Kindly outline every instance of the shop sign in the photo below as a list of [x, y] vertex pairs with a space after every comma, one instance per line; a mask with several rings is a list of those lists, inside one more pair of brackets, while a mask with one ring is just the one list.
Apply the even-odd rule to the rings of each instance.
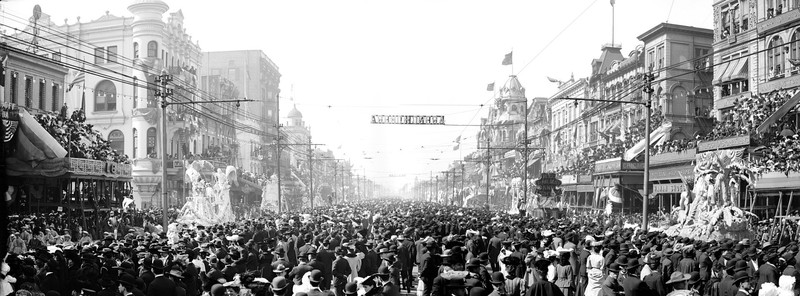
[[734, 137], [712, 141], [706, 142], [702, 142], [698, 143], [698, 152], [711, 151], [721, 149], [731, 148], [735, 147], [748, 146], [750, 145], [750, 135], [743, 135], [745, 136]]
[[399, 124], [422, 125], [445, 125], [445, 117], [442, 115], [372, 115], [371, 120], [371, 124]]
[[68, 158], [69, 163], [68, 164], [70, 173], [86, 175], [94, 175], [112, 177], [131, 177], [131, 165], [107, 161], [103, 161], [77, 158]]
[[666, 193], [680, 193], [686, 190], [686, 189], [683, 183], [671, 183], [669, 184], [654, 184], [653, 187], [653, 192], [651, 192], [655, 194]]

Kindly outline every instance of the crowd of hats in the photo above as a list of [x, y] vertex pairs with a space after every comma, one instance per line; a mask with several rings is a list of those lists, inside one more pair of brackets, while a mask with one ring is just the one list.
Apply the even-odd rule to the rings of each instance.
[[72, 116], [66, 116], [65, 112], [57, 114], [43, 112], [35, 115], [35, 119], [42, 125], [49, 134], [58, 141], [61, 146], [68, 150], [70, 157], [107, 161], [111, 161], [121, 163], [131, 163], [126, 155], [121, 155], [116, 150], [112, 149], [109, 141], [97, 131], [93, 129], [93, 125], [84, 122], [85, 118], [82, 114], [84, 111], [78, 110], [73, 112]]
[[696, 141], [691, 139], [672, 139], [664, 141], [653, 146], [651, 150], [651, 156], [663, 153], [687, 151], [696, 147]]
[[[33, 249], [20, 256], [8, 256], [9, 275], [17, 278], [16, 289], [31, 288], [34, 283], [43, 291], [55, 290], [64, 295], [83, 289], [98, 291], [122, 284], [143, 288], [147, 285], [139, 271], [141, 267], [163, 272], [175, 281], [183, 283], [189, 295], [195, 295], [204, 290], [215, 296], [230, 290], [246, 289], [265, 292], [271, 284], [273, 289], [282, 287], [281, 279], [265, 275], [291, 266], [270, 266], [272, 256], [278, 256], [292, 262], [278, 243], [291, 236], [316, 245], [329, 245], [340, 256], [354, 256], [357, 251], [372, 248], [379, 254], [398, 254], [397, 241], [430, 237], [424, 244], [440, 249], [438, 256], [446, 264], [460, 263], [470, 267], [489, 259], [483, 251], [472, 255], [475, 260], [466, 260], [469, 249], [466, 242], [473, 236], [490, 237], [503, 233], [508, 237], [501, 244], [526, 252], [524, 262], [540, 270], [547, 270], [546, 261], [575, 250], [570, 248], [556, 248], [544, 243], [556, 237], [577, 245], [600, 246], [619, 252], [609, 269], [639, 269], [645, 263], [678, 253], [691, 257], [697, 252], [728, 256], [730, 261], [726, 266], [714, 265], [717, 269], [738, 268], [732, 259], [738, 256], [760, 256], [763, 261], [794, 265], [798, 250], [797, 242], [784, 239], [779, 245], [777, 240], [725, 240], [707, 242], [679, 237], [670, 237], [664, 233], [655, 231], [644, 234], [624, 226], [635, 217], [619, 214], [609, 216], [579, 212], [562, 219], [530, 219], [498, 212], [407, 201], [369, 201], [266, 216], [208, 227], [189, 225], [176, 225], [176, 237], [133, 230], [109, 232], [100, 239], [84, 244], [67, 244], [48, 241], [45, 248]], [[36, 276], [38, 270], [44, 270], [60, 277], [57, 286]], [[520, 257], [508, 256], [502, 262], [511, 266], [523, 266]], [[316, 253], [316, 248], [298, 249], [298, 257]], [[321, 274], [311, 272], [310, 281], [320, 281]], [[12, 227], [21, 227], [29, 223], [12, 221]], [[388, 275], [388, 269], [378, 269], [375, 275]], [[690, 280], [684, 274], [670, 280]], [[256, 241], [257, 234], [263, 230], [263, 240]], [[201, 273], [199, 265], [206, 266], [206, 271]]]
[[750, 134], [754, 134], [755, 129], [792, 97], [794, 91], [781, 90], [759, 95], [755, 94], [744, 95], [735, 99], [733, 106], [729, 112], [724, 114], [722, 120], [715, 123], [714, 129], [703, 138], [708, 141]]
[[[582, 149], [575, 158], [569, 160], [570, 163], [566, 166], [561, 166], [553, 171], [558, 175], [572, 174], [581, 175], [593, 173], [595, 162], [598, 161], [613, 158], [620, 157], [628, 150], [645, 137], [645, 121], [637, 121], [627, 129], [627, 131], [622, 139], [613, 134], [607, 137], [607, 143], [601, 144], [594, 147], [586, 148]], [[661, 125], [664, 119], [659, 110], [651, 118], [651, 131]], [[564, 147], [565, 150], [570, 150], [574, 147]]]

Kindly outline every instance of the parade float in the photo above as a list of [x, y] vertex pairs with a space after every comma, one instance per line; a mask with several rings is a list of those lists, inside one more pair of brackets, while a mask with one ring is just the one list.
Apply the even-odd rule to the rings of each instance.
[[[236, 220], [231, 204], [230, 196], [231, 186], [238, 184], [236, 167], [228, 166], [223, 170], [223, 168], [215, 168], [210, 162], [202, 160], [197, 160], [187, 165], [186, 174], [187, 179], [191, 182], [192, 186], [191, 196], [187, 196], [186, 201], [180, 212], [177, 222], [184, 224], [191, 224], [207, 226], [218, 224], [233, 222]], [[208, 181], [203, 177], [213, 171], [212, 180]]]
[[725, 238], [740, 239], [751, 238], [750, 225], [750, 217], [754, 215], [740, 208], [738, 202], [740, 197], [742, 184], [749, 184], [750, 180], [747, 175], [748, 166], [743, 157], [744, 149], [730, 149], [697, 153], [692, 186], [686, 185], [687, 189], [681, 196], [680, 205], [669, 220], [669, 226], [665, 226], [667, 235], [674, 235], [707, 241], [718, 240]]

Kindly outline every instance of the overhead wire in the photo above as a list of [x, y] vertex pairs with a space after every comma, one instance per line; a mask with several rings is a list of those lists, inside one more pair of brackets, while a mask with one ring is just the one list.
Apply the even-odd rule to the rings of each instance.
[[[82, 44], [97, 48], [98, 46], [67, 33], [58, 30], [49, 26], [41, 26], [37, 28], [51, 33], [56, 36], [60, 35], [68, 41], [74, 41], [80, 45]], [[117, 55], [117, 60], [130, 62], [130, 64], [117, 61], [113, 61], [108, 63], [114, 63], [130, 69], [143, 72], [149, 75], [160, 75], [160, 73], [152, 73], [145, 69], [133, 67], [135, 60], [123, 55]], [[200, 96], [196, 92], [203, 94], [204, 96], [213, 100], [217, 98], [208, 92], [200, 88], [196, 88], [187, 81], [180, 79], [180, 77], [173, 77], [173, 81], [179, 82], [186, 88], [193, 88], [194, 92], [190, 92], [194, 95]], [[238, 109], [231, 109], [230, 103], [225, 105], [223, 102], [222, 106], [232, 112], [252, 120], [260, 120], [254, 115], [244, 110]], [[93, 57], [95, 54], [63, 43], [38, 35], [35, 38], [44, 39], [62, 46]], [[14, 18], [18, 19], [17, 23], [24, 25], [29, 25], [24, 18], [8, 13], [4, 13]], [[5, 25], [15, 30], [15, 32], [21, 32], [29, 35], [34, 36], [34, 33], [14, 27]], [[143, 82], [147, 81], [144, 78]], [[100, 66], [96, 64], [94, 66]], [[71, 38], [75, 40], [70, 40]]]
[[[127, 78], [134, 78], [132, 76], [112, 70], [102, 65], [92, 63], [88, 63], [84, 60], [68, 55], [63, 55], [65, 58], [82, 64], [80, 68], [75, 65], [61, 61], [44, 57], [15, 48], [19, 53], [28, 54], [32, 57], [55, 63], [70, 69], [83, 72], [103, 78], [136, 87], [143, 87], [150, 91], [154, 91], [162, 86], [142, 80], [142, 86], [123, 79], [114, 77], [106, 73], [90, 69], [86, 69], [84, 65], [88, 64], [114, 74]], [[221, 117], [225, 114], [220, 114], [214, 110], [206, 106], [202, 106], [207, 112], [203, 112], [203, 116], [208, 117], [217, 122], [235, 129], [237, 129], [236, 124], [239, 124], [239, 129], [241, 129], [242, 124], [235, 121], [231, 123]], [[20, 44], [35, 45], [32, 42], [10, 35], [5, 36]], [[45, 47], [40, 47], [36, 49], [53, 53], [61, 53]], [[191, 105], [184, 108], [191, 109], [199, 114], [201, 111], [198, 107]], [[43, 37], [38, 37], [63, 46], [69, 46], [48, 39]], [[188, 102], [193, 100], [177, 92], [178, 96], [185, 98]], [[0, 26], [13, 27], [1, 23]], [[215, 114], [211, 116], [208, 112]], [[14, 47], [6, 46], [9, 49]]]

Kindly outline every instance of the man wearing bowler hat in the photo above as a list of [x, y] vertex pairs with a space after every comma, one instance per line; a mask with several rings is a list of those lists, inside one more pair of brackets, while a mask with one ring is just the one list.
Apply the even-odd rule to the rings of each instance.
[[648, 296], [652, 295], [650, 290], [646, 284], [640, 280], [639, 275], [639, 269], [640, 267], [639, 260], [634, 258], [630, 258], [625, 266], [626, 273], [625, 278], [622, 283], [623, 288], [625, 296]]
[[608, 274], [601, 285], [602, 295], [607, 296], [621, 296], [624, 292], [623, 288], [620, 284], [618, 278], [621, 271], [620, 269], [620, 265], [616, 263], [611, 263], [608, 267]]
[[308, 296], [331, 296], [334, 294], [327, 290], [323, 291], [320, 287], [320, 283], [322, 282], [324, 277], [321, 271], [316, 269], [311, 271], [309, 276], [311, 288], [307, 293]]
[[154, 259], [152, 265], [152, 269], [155, 276], [153, 280], [149, 285], [147, 291], [147, 296], [176, 296], [176, 286], [175, 282], [170, 279], [166, 276], [165, 266], [163, 261], [159, 259]]
[[382, 285], [381, 290], [383, 296], [400, 296], [400, 287], [394, 284], [391, 278], [391, 274], [387, 266], [381, 266], [378, 270], [377, 277], [381, 285]]
[[289, 282], [285, 277], [281, 276], [277, 276], [272, 280], [271, 285], [271, 291], [273, 295], [274, 296], [283, 296], [286, 292], [287, 291], [291, 291], [291, 288], [289, 286]]

